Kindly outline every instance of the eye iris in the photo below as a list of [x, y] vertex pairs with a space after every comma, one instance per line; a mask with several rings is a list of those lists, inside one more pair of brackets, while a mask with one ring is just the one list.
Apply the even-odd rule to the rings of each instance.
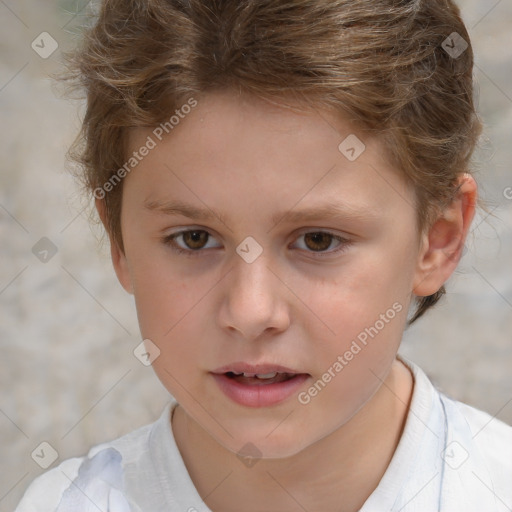
[[[200, 230], [190, 231], [184, 233], [183, 236], [184, 241], [187, 246], [192, 249], [199, 249], [203, 247], [206, 243], [208, 235], [208, 233]], [[195, 246], [194, 244], [200, 242], [200, 247]], [[190, 240], [193, 243], [190, 246]]]
[[[307, 245], [309, 249], [319, 252], [328, 249], [332, 241], [333, 235], [323, 232], [311, 232], [305, 234], [304, 237]], [[210, 233], [203, 230], [192, 230], [182, 233], [183, 239], [188, 248], [194, 250], [198, 250], [205, 246]]]
[[[316, 250], [324, 250], [328, 248], [331, 242], [332, 236], [328, 233], [318, 232], [316, 233], [307, 233], [305, 236], [306, 245], [311, 249]], [[315, 245], [320, 244], [320, 247], [309, 247], [308, 241], [312, 240]], [[324, 243], [321, 242], [324, 241]]]

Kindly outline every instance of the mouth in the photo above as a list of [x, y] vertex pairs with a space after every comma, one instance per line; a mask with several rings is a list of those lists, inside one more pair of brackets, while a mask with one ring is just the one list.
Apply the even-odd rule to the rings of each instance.
[[238, 373], [229, 371], [224, 373], [225, 376], [241, 384], [250, 385], [266, 385], [284, 382], [306, 374], [293, 373], [269, 372], [264, 374], [260, 373], [257, 374], [253, 373], [244, 373], [246, 372]]
[[298, 370], [275, 364], [253, 364], [242, 362], [235, 362], [216, 369], [212, 373], [219, 375], [223, 375], [226, 377], [242, 384], [251, 385], [265, 385], [283, 382], [302, 376], [310, 376], [310, 374]]
[[266, 407], [276, 405], [286, 400], [299, 390], [312, 375], [283, 366], [271, 364], [253, 365], [246, 363], [234, 363], [217, 369], [211, 373], [220, 389], [226, 396], [238, 404], [250, 407]]

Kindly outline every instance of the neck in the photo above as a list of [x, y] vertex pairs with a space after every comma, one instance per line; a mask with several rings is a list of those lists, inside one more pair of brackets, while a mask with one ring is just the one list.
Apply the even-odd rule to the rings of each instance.
[[365, 404], [350, 421], [332, 433], [293, 456], [281, 459], [260, 459], [253, 466], [245, 467], [236, 455], [222, 446], [214, 439], [178, 405], [174, 411], [172, 425], [176, 442], [191, 478], [202, 499], [213, 512], [239, 511], [241, 502], [245, 511], [278, 510], [285, 512], [316, 510], [343, 512], [357, 512], [377, 486], [392, 458], [403, 430], [412, 394], [413, 378], [408, 368], [396, 359], [385, 381], [370, 401]]

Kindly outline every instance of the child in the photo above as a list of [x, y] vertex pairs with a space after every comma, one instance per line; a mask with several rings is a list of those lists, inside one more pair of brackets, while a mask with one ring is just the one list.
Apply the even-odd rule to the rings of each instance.
[[93, 447], [86, 456], [69, 459], [33, 481], [16, 511], [184, 512], [401, 511], [486, 512], [512, 510], [512, 428], [492, 416], [440, 394], [417, 365], [397, 355], [404, 329], [437, 302], [460, 257], [476, 207], [477, 186], [469, 171], [470, 158], [481, 129], [472, 100], [472, 48], [458, 9], [450, 0], [104, 0], [99, 17], [71, 62], [75, 80], [87, 90], [87, 112], [77, 147], [84, 178], [110, 239], [113, 265], [121, 285], [134, 296], [147, 359], [173, 398], [157, 421], [115, 440]]

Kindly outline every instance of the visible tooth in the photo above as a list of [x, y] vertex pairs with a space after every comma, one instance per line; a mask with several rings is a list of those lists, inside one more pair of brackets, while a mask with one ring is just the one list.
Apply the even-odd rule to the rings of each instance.
[[242, 375], [245, 377], [251, 378], [255, 377], [263, 379], [268, 379], [273, 378], [279, 373], [277, 372], [273, 372], [265, 374], [248, 373], [244, 372], [240, 373], [234, 371], [230, 373], [232, 373], [237, 376]]
[[257, 374], [256, 377], [262, 379], [268, 379], [272, 378], [276, 376], [278, 372], [271, 372], [273, 373], [261, 374]]

